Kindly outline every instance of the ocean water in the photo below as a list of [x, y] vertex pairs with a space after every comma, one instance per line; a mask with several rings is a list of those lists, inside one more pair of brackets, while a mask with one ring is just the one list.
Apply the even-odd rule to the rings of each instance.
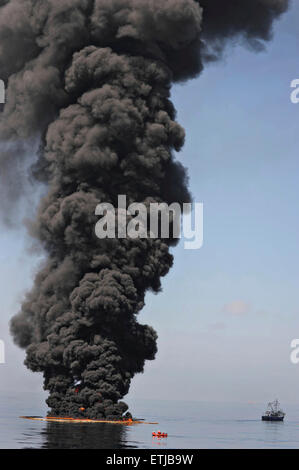
[[[274, 449], [299, 448], [299, 405], [282, 404], [287, 414], [284, 422], [262, 422], [260, 418], [266, 404], [216, 403], [173, 401], [127, 400], [135, 416], [150, 421], [159, 421], [158, 425], [143, 424], [131, 426], [104, 424], [85, 424], [47, 423], [24, 420], [18, 417], [22, 415], [33, 416], [45, 416], [46, 409], [40, 397], [35, 394], [0, 396], [0, 449], [53, 449], [58, 448], [71, 449], [75, 448], [90, 449], [132, 449], [136, 448], [149, 449], [211, 449], [240, 448], [263, 449], [270, 448]], [[167, 439], [154, 439], [151, 432], [159, 430], [169, 433]]]

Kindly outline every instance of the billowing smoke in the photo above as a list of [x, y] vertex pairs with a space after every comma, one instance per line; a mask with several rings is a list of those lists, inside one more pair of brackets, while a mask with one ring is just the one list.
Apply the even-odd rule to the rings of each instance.
[[187, 175], [182, 165], [175, 161], [173, 151], [179, 151], [184, 143], [184, 131], [175, 121], [175, 110], [170, 100], [170, 89], [173, 82], [183, 81], [199, 75], [205, 61], [217, 60], [230, 39], [237, 39], [258, 50], [270, 38], [273, 21], [286, 10], [288, 0], [126, 0], [1, 0], [0, 17], [0, 77], [7, 82], [7, 103], [1, 119], [1, 139], [7, 150], [1, 155], [1, 169], [9, 173], [18, 167], [23, 155], [18, 149], [21, 143], [40, 140], [39, 157], [33, 168], [34, 177], [47, 185], [48, 191], [41, 201], [36, 218], [30, 226], [31, 234], [38, 239], [47, 255], [47, 260], [35, 279], [34, 287], [23, 303], [20, 313], [13, 318], [11, 328], [16, 343], [26, 350], [26, 365], [33, 371], [43, 372], [45, 389], [49, 391], [48, 403], [52, 414], [63, 415], [117, 418], [127, 411], [127, 405], [120, 401], [127, 393], [134, 374], [143, 372], [145, 361], [155, 358], [157, 335], [151, 327], [137, 323], [137, 315], [143, 307], [146, 291], [160, 292], [162, 277], [168, 273], [173, 261], [169, 248], [175, 241], [163, 239], [97, 239], [94, 233], [96, 205], [105, 201], [117, 207], [117, 195], [126, 194], [128, 202], [188, 202]]

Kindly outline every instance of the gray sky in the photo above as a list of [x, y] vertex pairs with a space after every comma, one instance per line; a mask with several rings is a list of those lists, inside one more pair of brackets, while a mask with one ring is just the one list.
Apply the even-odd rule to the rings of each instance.
[[[256, 402], [266, 402], [278, 396], [281, 402], [299, 402], [299, 367], [290, 363], [290, 340], [299, 337], [299, 308], [298, 293], [299, 263], [298, 174], [299, 170], [298, 147], [298, 128], [299, 106], [290, 102], [290, 81], [299, 77], [299, 34], [298, 30], [299, 6], [297, 2], [275, 27], [275, 35], [266, 52], [257, 54], [240, 47], [229, 50], [222, 62], [208, 66], [200, 78], [174, 89], [173, 98], [178, 111], [178, 120], [187, 130], [187, 143], [179, 158], [189, 169], [191, 188], [195, 201], [204, 203], [204, 247], [198, 251], [184, 251], [182, 242], [174, 251], [175, 263], [171, 272], [163, 281], [163, 291], [159, 296], [147, 295], [146, 306], [139, 321], [153, 325], [159, 334], [159, 350], [156, 361], [147, 364], [145, 374], [137, 376], [132, 383], [130, 398], [148, 398]], [[0, 275], [1, 297], [0, 338], [6, 341], [6, 365], [0, 365], [0, 392], [42, 390], [42, 377], [29, 372], [23, 367], [24, 352], [12, 345], [8, 332], [8, 321], [16, 311], [24, 293], [30, 286], [39, 258], [26, 250], [26, 237], [23, 227], [12, 231], [2, 226], [0, 236]]]

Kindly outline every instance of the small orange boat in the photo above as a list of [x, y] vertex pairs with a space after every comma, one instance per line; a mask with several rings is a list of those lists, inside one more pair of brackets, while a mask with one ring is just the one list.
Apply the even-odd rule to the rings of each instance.
[[163, 438], [167, 438], [168, 436], [168, 434], [163, 432], [163, 433], [160, 431], [156, 431], [158, 432], [153, 432], [152, 435], [154, 437]]

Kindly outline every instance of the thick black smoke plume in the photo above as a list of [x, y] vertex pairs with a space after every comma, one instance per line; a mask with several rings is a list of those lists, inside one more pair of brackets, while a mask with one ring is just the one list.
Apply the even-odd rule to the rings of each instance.
[[[160, 278], [168, 273], [173, 261], [169, 251], [171, 240], [131, 239], [98, 240], [94, 234], [96, 204], [108, 201], [117, 206], [117, 194], [126, 194], [129, 202], [188, 202], [187, 176], [184, 168], [174, 160], [172, 152], [180, 150], [184, 142], [184, 131], [175, 121], [175, 110], [169, 99], [171, 83], [194, 77], [202, 70], [204, 61], [219, 58], [227, 42], [236, 37], [258, 50], [270, 37], [273, 20], [286, 10], [288, 0], [132, 0], [2, 0], [0, 11], [0, 77], [7, 82], [7, 103], [1, 121], [1, 137], [7, 149], [1, 157], [1, 168], [16, 168], [22, 156], [17, 150], [18, 144], [39, 138], [41, 142], [39, 158], [34, 168], [34, 176], [48, 185], [48, 193], [41, 201], [36, 219], [31, 225], [31, 232], [40, 242], [47, 254], [47, 262], [36, 277], [34, 287], [25, 300], [20, 313], [13, 318], [11, 327], [16, 343], [26, 349], [26, 364], [31, 370], [43, 372], [45, 389], [49, 391], [48, 403], [52, 414], [110, 418], [122, 416], [128, 407], [120, 401], [127, 393], [134, 374], [143, 371], [145, 361], [155, 358], [157, 336], [153, 329], [137, 322], [137, 315], [143, 307], [146, 290], [160, 291]], [[76, 390], [75, 381], [82, 381]]]

